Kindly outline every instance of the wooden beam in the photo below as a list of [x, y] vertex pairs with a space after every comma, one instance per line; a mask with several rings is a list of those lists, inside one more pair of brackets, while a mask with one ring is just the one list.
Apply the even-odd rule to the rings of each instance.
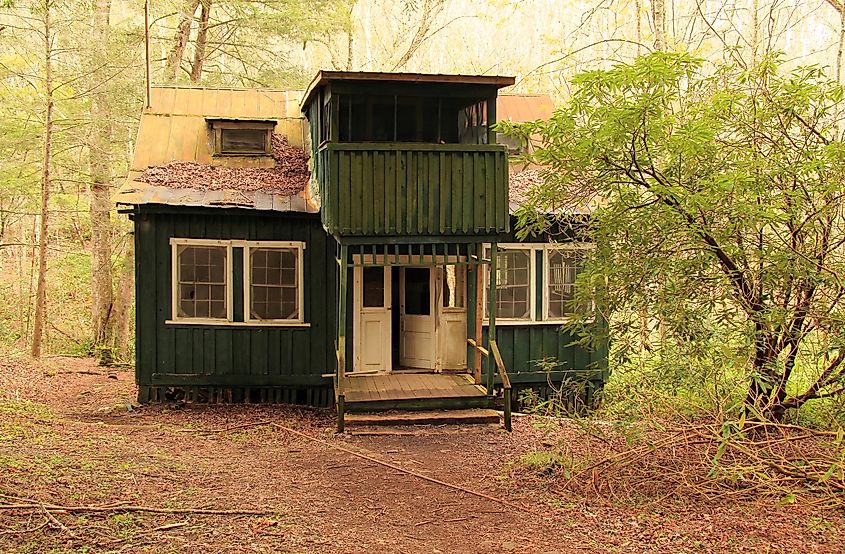
[[493, 355], [495, 361], [495, 365], [498, 370], [503, 387], [504, 415], [504, 419], [505, 429], [510, 432], [512, 429], [512, 387], [508, 373], [495, 340], [490, 340], [490, 349]]
[[497, 114], [496, 110], [497, 104], [497, 97], [494, 95], [487, 99], [487, 131], [488, 133], [487, 142], [490, 146], [496, 144], [496, 132], [493, 128], [496, 122]]
[[482, 355], [486, 356], [490, 356], [489, 350], [483, 347], [484, 346], [479, 346], [476, 340], [471, 338], [467, 338], [467, 343]]
[[213, 375], [190, 373], [153, 373], [150, 377], [150, 383], [145, 385], [164, 386], [200, 386], [223, 387], [310, 387], [329, 386], [329, 381], [320, 374], [298, 375], [251, 375], [235, 374]]
[[337, 367], [336, 389], [337, 401], [337, 412], [338, 416], [337, 429], [339, 433], [344, 432], [345, 402], [344, 390], [346, 375], [346, 316], [347, 294], [347, 269], [348, 247], [342, 243], [339, 247], [338, 303], [337, 318], [337, 350], [336, 354], [338, 362]]
[[476, 384], [481, 384], [482, 358], [482, 353], [478, 348], [482, 348], [483, 334], [482, 322], [483, 322], [484, 295], [483, 286], [484, 288], [483, 267], [480, 263], [475, 265], [476, 293], [476, 307], [474, 316], [475, 318], [475, 335], [474, 339], [476, 346], [474, 365], [474, 376]]
[[[493, 343], [496, 339], [496, 329], [495, 325], [496, 321], [497, 271], [497, 243], [493, 242], [491, 245], [490, 271], [488, 301], [488, 344]], [[487, 386], [488, 394], [492, 396], [493, 394], [495, 367], [491, 363], [487, 373]]]

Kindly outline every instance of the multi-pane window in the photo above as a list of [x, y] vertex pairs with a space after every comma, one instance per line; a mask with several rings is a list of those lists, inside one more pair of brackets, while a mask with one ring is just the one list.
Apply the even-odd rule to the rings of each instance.
[[548, 249], [546, 260], [546, 286], [547, 290], [546, 301], [546, 318], [551, 319], [560, 319], [585, 310], [585, 306], [581, 305], [576, 301], [575, 294], [576, 279], [583, 266], [583, 257], [582, 252], [576, 249]]
[[224, 246], [216, 246], [176, 244], [176, 318], [217, 319], [228, 319], [228, 296], [227, 292], [228, 264], [228, 248]]
[[[578, 243], [558, 244], [510, 244], [498, 246], [497, 255], [496, 318], [506, 323], [527, 321], [548, 322], [560, 322], [575, 314], [584, 313], [592, 309], [591, 303], [576, 298], [576, 280], [583, 267], [585, 250], [591, 246]], [[488, 265], [486, 289], [489, 298], [490, 274]], [[485, 318], [489, 317], [489, 304], [485, 301], [484, 312]], [[490, 250], [486, 249], [485, 256], [489, 258]]]
[[[172, 238], [172, 319], [167, 323], [178, 323], [220, 325], [288, 325], [307, 326], [304, 320], [303, 261], [304, 242], [224, 240]], [[238, 312], [234, 313], [233, 306], [238, 306]]]
[[249, 320], [286, 320], [301, 321], [301, 248], [297, 246], [289, 247], [248, 247], [249, 259], [248, 285], [249, 291]]
[[[496, 310], [497, 318], [515, 320], [530, 320], [532, 315], [531, 310], [532, 272], [531, 256], [532, 250], [515, 248], [499, 248], [497, 255], [497, 263]], [[488, 271], [487, 278], [487, 290], [489, 290], [490, 282]], [[487, 303], [485, 303], [485, 313], [487, 310]]]

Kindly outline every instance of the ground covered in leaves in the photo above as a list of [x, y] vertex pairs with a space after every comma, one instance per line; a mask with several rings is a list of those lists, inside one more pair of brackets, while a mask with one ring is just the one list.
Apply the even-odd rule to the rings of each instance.
[[[578, 477], [578, 487], [566, 485], [571, 473], [610, 453], [619, 437], [583, 424], [532, 417], [516, 417], [512, 435], [495, 426], [433, 427], [334, 436], [331, 412], [286, 407], [165, 405], [133, 407], [134, 389], [132, 372], [98, 367], [89, 360], [50, 358], [38, 364], [13, 358], [0, 363], [0, 553], [153, 552], [157, 553], [372, 552], [840, 552], [845, 550], [845, 513], [798, 500], [770, 496], [695, 495], [693, 491], [654, 482], [652, 487]], [[620, 479], [656, 479], [655, 473], [620, 472]], [[253, 512], [203, 514], [199, 510]]]

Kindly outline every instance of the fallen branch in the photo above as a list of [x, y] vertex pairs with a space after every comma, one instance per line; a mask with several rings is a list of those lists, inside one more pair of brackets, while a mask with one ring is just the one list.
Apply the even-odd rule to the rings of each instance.
[[67, 533], [73, 537], [77, 536], [53, 515], [50, 512], [43, 503], [39, 506], [45, 515], [49, 522], [52, 527], [59, 529]]
[[[127, 511], [171, 514], [225, 515], [268, 515], [276, 512], [270, 510], [249, 510], [243, 509], [223, 510], [200, 508], [164, 508], [127, 504], [114, 504], [93, 506], [89, 505], [78, 505], [74, 506], [43, 503], [30, 499], [23, 499], [16, 497], [11, 497], [20, 500], [25, 500], [26, 502], [11, 504], [0, 504], [0, 511], [44, 510], [49, 516], [50, 512], [81, 513], [123, 512]], [[9, 498], [9, 496], [0, 494], [1, 497]]]
[[380, 460], [371, 456], [357, 452], [339, 445], [319, 439], [280, 424], [274, 423], [269, 423], [274, 427], [306, 439], [352, 455], [371, 462], [423, 480], [449, 488], [470, 494], [521, 511], [535, 515], [543, 515], [533, 509], [499, 498], [495, 497], [454, 484], [443, 481], [406, 469], [394, 464]]
[[688, 496], [692, 494], [707, 498], [771, 497], [782, 499], [805, 495], [808, 502], [815, 499], [839, 506], [845, 505], [845, 451], [841, 432], [811, 430], [799, 426], [766, 422], [721, 421], [708, 423], [691, 423], [671, 429], [653, 429], [658, 436], [669, 433], [664, 437], [640, 446], [629, 447], [613, 452], [584, 468], [573, 468], [572, 477], [562, 481], [555, 489], [559, 494], [570, 488], [588, 494], [617, 496], [621, 493], [653, 495], [660, 502], [673, 495]]

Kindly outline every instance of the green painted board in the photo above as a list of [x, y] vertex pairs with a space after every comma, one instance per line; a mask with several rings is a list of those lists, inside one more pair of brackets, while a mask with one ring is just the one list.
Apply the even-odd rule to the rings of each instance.
[[316, 159], [319, 166], [328, 165], [328, 172], [317, 167], [316, 178], [324, 180], [319, 186], [323, 196], [321, 215], [324, 226], [332, 234], [338, 237], [464, 235], [489, 235], [504, 232], [509, 224], [507, 201], [496, 202], [507, 197], [506, 154], [504, 148], [497, 145], [345, 144], [324, 145]]

